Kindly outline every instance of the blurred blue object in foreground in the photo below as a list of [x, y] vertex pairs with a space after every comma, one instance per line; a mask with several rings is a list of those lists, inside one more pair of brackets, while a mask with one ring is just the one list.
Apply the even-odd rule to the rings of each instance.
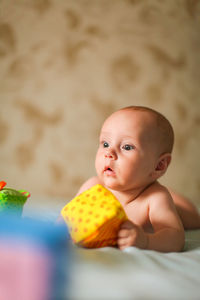
[[58, 300], [66, 299], [66, 287], [68, 274], [69, 270], [68, 266], [69, 259], [68, 234], [66, 226], [62, 224], [55, 225], [53, 222], [44, 222], [40, 220], [27, 218], [19, 218], [12, 215], [8, 216], [1, 216], [0, 221], [0, 299], [7, 300], [13, 299], [18, 300]]

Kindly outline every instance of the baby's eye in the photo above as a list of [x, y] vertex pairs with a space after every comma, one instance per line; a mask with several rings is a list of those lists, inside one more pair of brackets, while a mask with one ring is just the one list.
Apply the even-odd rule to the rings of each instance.
[[134, 149], [135, 148], [131, 145], [127, 144], [123, 146], [122, 149], [126, 150], [127, 151]]
[[109, 147], [109, 144], [107, 142], [103, 142], [103, 147], [105, 148]]

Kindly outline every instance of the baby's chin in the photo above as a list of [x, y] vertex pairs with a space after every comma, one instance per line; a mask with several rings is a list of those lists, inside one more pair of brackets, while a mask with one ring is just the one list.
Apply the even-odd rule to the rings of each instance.
[[110, 176], [107, 174], [99, 172], [99, 174], [97, 171], [97, 175], [102, 185], [106, 188], [110, 190], [114, 190], [118, 191], [122, 190], [125, 184], [125, 181], [122, 185], [122, 182], [119, 182], [119, 179], [115, 176]]
[[110, 190], [113, 190], [120, 191], [122, 188], [120, 184], [116, 182], [113, 181], [115, 180], [107, 179], [106, 180], [102, 180], [102, 185], [106, 188]]

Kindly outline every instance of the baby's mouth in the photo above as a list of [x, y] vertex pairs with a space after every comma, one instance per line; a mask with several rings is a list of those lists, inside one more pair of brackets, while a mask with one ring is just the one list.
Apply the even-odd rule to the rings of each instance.
[[107, 166], [104, 168], [104, 173], [107, 175], [115, 175], [115, 173], [113, 169], [111, 167]]
[[106, 171], [113, 171], [110, 167], [106, 166], [104, 169], [104, 173]]
[[106, 170], [113, 171], [109, 166]]

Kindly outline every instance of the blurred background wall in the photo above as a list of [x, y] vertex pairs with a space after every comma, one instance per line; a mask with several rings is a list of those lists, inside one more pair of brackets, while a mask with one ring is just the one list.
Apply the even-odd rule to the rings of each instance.
[[153, 108], [166, 115], [174, 126], [176, 137], [173, 159], [168, 172], [163, 178], [162, 182], [191, 198], [195, 202], [200, 202], [200, 161], [199, 157], [200, 139], [200, 2], [196, 0], [170, 0], [166, 1], [150, 0], [43, 0], [0, 0], [0, 173], [0, 179], [7, 181], [8, 186], [19, 189], [26, 188], [33, 195], [38, 195], [71, 199], [85, 180], [95, 174], [94, 160], [98, 142], [98, 133], [104, 119], [113, 111], [127, 105], [145, 105]]

